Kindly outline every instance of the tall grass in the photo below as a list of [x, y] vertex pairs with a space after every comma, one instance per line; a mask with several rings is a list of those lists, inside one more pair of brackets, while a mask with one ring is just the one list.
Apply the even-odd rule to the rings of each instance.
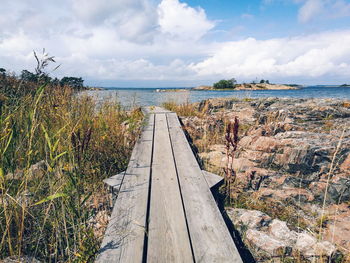
[[0, 249], [0, 259], [10, 256], [19, 257], [24, 255], [34, 257], [45, 262], [88, 262], [93, 260], [100, 241], [91, 222], [94, 217], [108, 202], [102, 180], [125, 169], [134, 143], [138, 136], [142, 115], [138, 109], [126, 113], [117, 102], [106, 102], [97, 108], [94, 100], [90, 97], [77, 95], [71, 88], [41, 84], [24, 83], [11, 76], [3, 76], [0, 80]]
[[203, 112], [198, 111], [195, 106], [188, 101], [184, 103], [178, 104], [176, 102], [172, 101], [166, 101], [168, 102], [164, 102], [162, 105], [165, 109], [176, 112], [179, 116], [195, 116], [199, 117], [203, 116]]

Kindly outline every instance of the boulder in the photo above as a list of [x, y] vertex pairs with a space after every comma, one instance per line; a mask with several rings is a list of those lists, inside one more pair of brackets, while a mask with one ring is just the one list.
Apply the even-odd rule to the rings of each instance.
[[296, 241], [298, 235], [295, 231], [291, 231], [288, 227], [286, 223], [286, 222], [276, 219], [275, 219], [270, 223], [268, 233], [273, 237], [284, 242], [285, 243], [291, 246], [293, 246]]
[[297, 240], [295, 245], [295, 249], [302, 253], [303, 256], [308, 257], [329, 256], [331, 256], [336, 250], [335, 246], [329, 242], [327, 241], [322, 241], [318, 242], [316, 238], [307, 233], [303, 232], [303, 233], [298, 234]]
[[245, 237], [245, 241], [249, 244], [249, 247], [254, 250], [256, 255], [259, 257], [263, 258], [270, 257], [268, 258], [275, 257], [281, 257], [285, 255], [290, 255], [292, 251], [292, 248], [282, 241], [275, 239], [263, 232], [257, 230], [249, 229], [246, 233]]

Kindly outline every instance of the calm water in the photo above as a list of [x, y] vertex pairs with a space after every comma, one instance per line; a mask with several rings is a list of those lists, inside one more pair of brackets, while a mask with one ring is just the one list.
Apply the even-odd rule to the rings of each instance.
[[201, 91], [189, 90], [182, 92], [157, 92], [157, 88], [109, 88], [105, 90], [97, 91], [87, 91], [86, 93], [95, 97], [99, 101], [111, 99], [115, 100], [116, 99], [124, 106], [128, 107], [133, 106], [141, 106], [160, 105], [164, 102], [169, 101], [173, 101], [178, 103], [191, 102], [198, 102], [205, 99], [212, 98], [230, 97], [243, 98], [276, 97], [308, 98], [331, 98], [350, 99], [350, 87], [313, 86], [305, 87], [298, 90], [270, 90], [248, 91]]

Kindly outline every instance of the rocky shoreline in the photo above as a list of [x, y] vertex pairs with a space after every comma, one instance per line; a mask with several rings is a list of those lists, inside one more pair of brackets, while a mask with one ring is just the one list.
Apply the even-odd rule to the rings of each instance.
[[192, 105], [198, 114], [180, 117], [191, 138], [205, 169], [223, 175], [222, 169], [226, 162], [226, 152], [224, 136], [225, 124], [236, 116], [240, 119], [240, 139], [233, 163], [233, 167], [236, 173], [235, 189], [232, 197], [234, 201], [227, 209], [228, 214], [256, 260], [266, 262], [276, 258], [298, 258], [307, 262], [322, 257], [345, 262], [350, 259], [350, 107], [350, 101], [331, 99], [300, 99], [266, 98], [262, 99], [210, 99]]
[[[273, 84], [265, 83], [255, 83], [257, 84], [249, 83], [245, 83], [241, 84], [236, 84], [232, 90], [295, 90], [300, 88], [300, 86], [296, 85]], [[218, 90], [211, 86], [199, 86], [194, 88], [192, 89], [194, 90]], [[226, 90], [228, 89], [223, 89]]]

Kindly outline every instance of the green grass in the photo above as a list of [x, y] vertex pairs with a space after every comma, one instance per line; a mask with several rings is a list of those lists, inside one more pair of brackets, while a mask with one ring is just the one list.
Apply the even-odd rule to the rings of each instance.
[[[91, 97], [77, 95], [71, 88], [48, 85], [41, 83], [24, 83], [11, 76], [1, 76], [0, 81], [0, 259], [10, 256], [32, 256], [44, 262], [92, 262], [100, 244], [101, 236], [91, 222], [99, 211], [107, 209], [108, 199], [102, 180], [125, 169], [135, 141], [138, 137], [143, 116], [140, 110], [125, 112], [117, 102], [105, 102], [99, 108]], [[33, 172], [33, 165], [41, 161], [45, 164], [41, 168]]]

